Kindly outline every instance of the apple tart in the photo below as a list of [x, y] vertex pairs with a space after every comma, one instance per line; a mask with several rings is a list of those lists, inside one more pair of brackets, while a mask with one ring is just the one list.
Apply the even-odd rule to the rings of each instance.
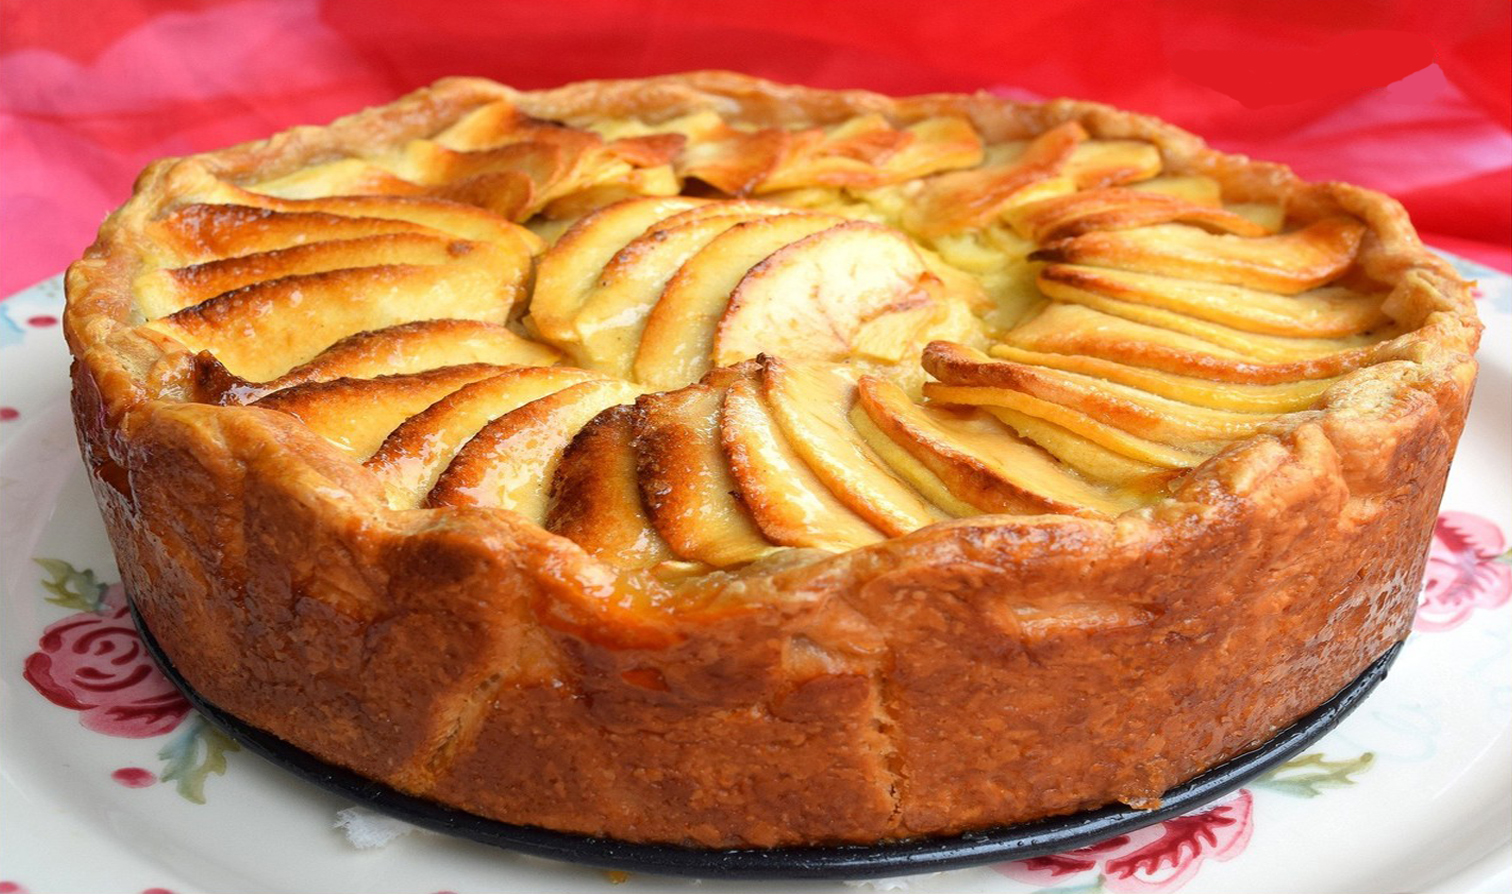
[[633, 841], [715, 847], [886, 841], [983, 829], [1117, 802], [1152, 807], [1166, 789], [1253, 747], [1323, 702], [1409, 631], [1432, 523], [1473, 383], [1479, 327], [1466, 285], [1422, 246], [1394, 201], [1348, 184], [1304, 184], [1283, 167], [1221, 154], [1167, 124], [1085, 102], [1021, 104], [985, 95], [896, 98], [784, 86], [724, 72], [524, 91], [458, 78], [328, 125], [151, 166], [67, 278], [75, 411], [83, 454], [129, 591], [176, 669], [216, 706], [313, 754], [404, 791], [497, 820]]

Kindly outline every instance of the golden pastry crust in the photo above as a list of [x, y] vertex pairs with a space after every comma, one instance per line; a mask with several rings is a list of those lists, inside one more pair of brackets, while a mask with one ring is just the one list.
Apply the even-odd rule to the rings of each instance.
[[[1115, 802], [1150, 806], [1166, 789], [1256, 745], [1324, 701], [1409, 630], [1433, 520], [1471, 391], [1478, 326], [1467, 286], [1422, 246], [1396, 202], [1350, 185], [1302, 183], [1283, 167], [1220, 154], [1168, 124], [1085, 102], [1022, 105], [986, 95], [901, 98], [783, 86], [729, 73], [709, 72], [521, 93], [482, 80], [450, 79], [379, 109], [199, 157], [155, 163], [69, 275], [66, 320], [80, 442], [128, 590], [176, 668], [213, 704], [316, 755], [406, 791], [500, 820], [610, 837], [716, 847], [881, 841], [1013, 823]], [[1315, 401], [1213, 451], [1157, 499], [1120, 513], [973, 515], [843, 551], [774, 548], [746, 566], [698, 574], [678, 588], [651, 586], [513, 510], [453, 505], [394, 509], [380, 477], [287, 413], [226, 399], [246, 383], [188, 347], [170, 329], [141, 326], [139, 274], [164, 249], [163, 214], [210, 179], [244, 185], [294, 174], [311, 164], [426, 137], [499, 98], [535, 119], [574, 125], [615, 118], [657, 123], [712, 109], [731, 125], [786, 128], [836, 125], [872, 114], [899, 128], [935, 117], [965, 118], [985, 144], [1034, 138], [1072, 122], [1099, 140], [1138, 139], [1157, 147], [1167, 171], [1213, 178], [1228, 201], [1274, 203], [1297, 221], [1358, 220], [1350, 277], [1379, 284], [1397, 335], [1335, 358], [1293, 362], [1199, 356], [1154, 343], [1123, 345], [1144, 368], [1246, 383], [1339, 377]], [[586, 453], [670, 432], [657, 415], [738, 380], [736, 409], [772, 386], [758, 360], [605, 413], [571, 449]], [[517, 264], [538, 247], [480, 211], [469, 239], [498, 264]], [[676, 479], [718, 435], [693, 435], [654, 455], [657, 476]], [[1040, 205], [1045, 240], [1085, 239], [1067, 209]], [[630, 524], [557, 505], [539, 511], [585, 529]], [[613, 493], [616, 483], [563, 473], [557, 494]], [[932, 371], [945, 387], [981, 387], [994, 370], [951, 381], [944, 354]], [[663, 140], [635, 145], [651, 161], [670, 157]], [[1062, 332], [1064, 355], [1096, 334]], [[177, 244], [202, 245], [226, 235], [207, 229]], [[1043, 260], [1074, 265], [1077, 254], [1062, 246]], [[667, 543], [639, 543], [646, 556], [666, 556]], [[1206, 222], [1243, 229], [1218, 211]]]

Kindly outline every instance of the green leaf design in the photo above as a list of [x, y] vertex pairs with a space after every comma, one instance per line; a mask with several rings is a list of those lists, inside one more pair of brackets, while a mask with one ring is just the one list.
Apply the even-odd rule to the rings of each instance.
[[1334, 761], [1327, 760], [1320, 751], [1302, 755], [1285, 763], [1262, 776], [1251, 785], [1298, 797], [1313, 798], [1332, 788], [1340, 788], [1356, 784], [1353, 776], [1368, 769], [1374, 763], [1374, 753], [1366, 752], [1354, 758]]
[[1511, 549], [1496, 557], [1495, 557], [1494, 561], [1499, 562], [1503, 564], [1512, 565], [1512, 549]]
[[54, 595], [45, 598], [49, 603], [77, 611], [97, 612], [101, 609], [107, 585], [99, 581], [92, 569], [79, 570], [66, 561], [49, 558], [33, 558], [34, 562], [40, 566], [50, 577], [41, 581], [43, 588]]
[[175, 737], [160, 749], [157, 756], [167, 763], [159, 778], [163, 782], [174, 781], [179, 796], [198, 804], [205, 804], [204, 787], [207, 776], [211, 773], [223, 776], [227, 768], [226, 753], [240, 750], [238, 745], [208, 723], [198, 714], [194, 714]]

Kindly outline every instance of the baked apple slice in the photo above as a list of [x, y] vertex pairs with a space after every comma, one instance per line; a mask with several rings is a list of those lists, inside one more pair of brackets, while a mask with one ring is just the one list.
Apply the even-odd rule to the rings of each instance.
[[487, 364], [468, 364], [416, 373], [375, 378], [342, 378], [298, 385], [273, 393], [256, 401], [251, 405], [288, 413], [359, 461], [366, 460], [401, 423], [467, 384], [500, 374], [506, 370]]
[[[1097, 297], [1142, 305], [1252, 333], [1308, 339], [1343, 338], [1388, 328], [1392, 320], [1382, 311], [1381, 297], [1362, 294], [1343, 287], [1325, 286], [1293, 295], [1282, 295], [1250, 288], [1121, 270], [1066, 264], [1048, 264], [1039, 275], [1040, 288], [1051, 298], [1096, 306]], [[1354, 346], [1338, 345], [1335, 349]]]
[[571, 436], [607, 407], [632, 401], [640, 392], [632, 386], [619, 380], [584, 381], [525, 404], [490, 421], [456, 453], [425, 499], [425, 506], [486, 506], [513, 510], [539, 526], [545, 520], [550, 479]]
[[1208, 176], [1192, 174], [1182, 175], [1163, 174], [1152, 178], [1128, 185], [1126, 188], [1136, 191], [1162, 194], [1196, 204], [1215, 207], [1223, 204], [1221, 186], [1217, 180]]
[[160, 269], [135, 280], [139, 308], [147, 318], [156, 318], [199, 303], [223, 293], [283, 277], [325, 273], [338, 270], [377, 266], [444, 265], [479, 249], [481, 244], [440, 234], [409, 232], [375, 235], [352, 239], [314, 241], [301, 245], [199, 263], [185, 267]]
[[778, 249], [739, 280], [717, 325], [711, 351], [713, 366], [726, 366], [765, 352], [793, 359], [839, 360], [854, 355], [859, 341], [888, 361], [900, 360], [923, 342], [917, 331], [938, 315], [943, 290], [939, 279], [929, 272], [912, 243], [898, 231], [867, 222], [849, 220], [803, 238]]
[[561, 360], [561, 355], [550, 347], [525, 339], [501, 324], [474, 320], [442, 319], [421, 321], [355, 334], [337, 342], [308, 362], [261, 386], [248, 386], [244, 391], [269, 392], [299, 384], [345, 377], [358, 378], [414, 373], [449, 366], [478, 363], [500, 366], [552, 366]]
[[756, 212], [704, 215], [667, 229], [658, 224], [620, 250], [606, 266], [584, 302], [574, 322], [575, 342], [563, 344], [580, 364], [623, 378], [630, 378], [648, 315], [671, 279], [683, 265], [719, 235], [741, 223], [757, 218]]
[[[481, 208], [427, 196], [393, 195], [338, 195], [299, 199], [283, 198], [252, 191], [212, 177], [202, 172], [185, 172], [184, 177], [198, 179], [198, 183], [185, 185], [193, 195], [195, 203], [224, 203], [288, 214], [326, 214], [339, 217], [403, 221], [476, 241], [492, 243], [531, 255], [539, 253], [544, 246], [529, 230]], [[295, 244], [328, 237], [320, 229], [300, 229], [301, 224], [287, 221], [262, 221], [256, 227], [270, 226], [293, 235]], [[236, 220], [221, 220], [218, 225], [223, 232], [238, 225]], [[224, 236], [235, 246], [234, 230]], [[253, 237], [265, 241], [267, 235]], [[185, 210], [197, 207], [191, 203]]]
[[417, 508], [458, 451], [488, 422], [534, 400], [579, 383], [603, 377], [587, 371], [565, 367], [512, 369], [460, 388], [399, 425], [364, 464], [382, 479], [396, 508]]
[[815, 362], [788, 362], [772, 356], [759, 357], [761, 391], [789, 444], [814, 474], [845, 505], [888, 536], [897, 536], [955, 516], [928, 500], [913, 487], [898, 478], [889, 466], [867, 443], [849, 420], [849, 413], [856, 403], [856, 372], [841, 365]]
[[379, 265], [280, 277], [227, 292], [145, 324], [177, 339], [193, 350], [210, 350], [233, 375], [255, 382], [268, 381], [307, 361], [342, 338], [361, 332], [425, 319], [456, 318], [504, 323], [529, 271], [520, 258], [479, 243], [466, 254], [445, 265]]
[[759, 386], [753, 377], [743, 376], [734, 380], [726, 393], [720, 419], [721, 442], [743, 502], [766, 537], [782, 545], [842, 551], [880, 541], [884, 535], [836, 498], [795, 452], [766, 405]]
[[[1039, 135], [1022, 147], [1022, 151], [1007, 158], [991, 158], [980, 167], [935, 175], [923, 181], [902, 216], [903, 226], [911, 232], [930, 238], [988, 225], [1011, 205], [1037, 196], [1031, 190], [1035, 185], [1058, 178], [1087, 133], [1079, 124], [1068, 122]], [[1070, 191], [1076, 187], [1067, 177], [1055, 191]]]
[[[790, 153], [794, 137], [788, 130], [780, 128], [765, 128], [753, 131], [738, 130], [727, 125], [713, 112], [708, 119], [697, 119], [696, 127], [702, 134], [701, 138], [692, 140], [677, 162], [678, 173], [684, 177], [697, 179], [730, 196], [749, 196], [783, 163]], [[695, 120], [690, 116], [686, 123], [693, 124]]]
[[864, 442], [893, 474], [913, 488], [931, 504], [953, 517], [967, 517], [979, 514], [981, 510], [975, 505], [958, 497], [939, 475], [893, 439], [874, 422], [858, 401], [848, 415], [849, 421]]
[[338, 195], [417, 195], [426, 191], [423, 185], [404, 179], [385, 166], [360, 158], [345, 158], [320, 164], [311, 165], [281, 176], [251, 184], [246, 187], [249, 191], [283, 199], [300, 199], [321, 198]]
[[863, 376], [858, 383], [859, 405], [877, 428], [941, 480], [955, 497], [982, 512], [1021, 514], [1094, 512], [1114, 515], [1132, 506], [1078, 478], [1038, 448], [1020, 441], [1012, 431], [987, 414], [916, 405], [895, 385], [877, 377]]
[[490, 148], [520, 139], [522, 133], [528, 133], [540, 123], [521, 112], [515, 104], [507, 100], [496, 100], [481, 104], [460, 117], [433, 137], [434, 142], [445, 147], [460, 150], [474, 150]]
[[932, 401], [986, 409], [1005, 408], [1052, 423], [1133, 460], [1166, 469], [1184, 469], [1196, 466], [1217, 451], [1218, 444], [1198, 445], [1198, 449], [1187, 449], [1141, 437], [1079, 409], [1010, 388], [985, 386], [967, 386], [926, 383], [923, 391]]
[[1290, 296], [1321, 286], [1341, 276], [1351, 265], [1366, 228], [1358, 221], [1344, 217], [1331, 217], [1292, 232], [1254, 238], [1215, 233], [1182, 224], [1161, 224], [1130, 230], [1088, 233], [1049, 244], [1029, 255], [1031, 260], [1088, 265], [1257, 288]]
[[746, 273], [786, 245], [847, 221], [832, 215], [804, 213], [767, 217], [740, 223], [722, 233], [691, 258], [672, 277], [648, 315], [633, 368], [635, 380], [653, 389], [675, 388], [698, 379], [711, 368], [710, 360], [718, 326], [732, 295]]
[[680, 211], [703, 204], [703, 200], [681, 197], [658, 197], [623, 201], [598, 210], [575, 222], [539, 260], [529, 310], [529, 320], [541, 335], [554, 343], [569, 344], [574, 340], [573, 323], [604, 267], [618, 251], [653, 224]]
[[1210, 321], [1188, 314], [1140, 303], [1111, 298], [1094, 292], [1049, 282], [1043, 289], [1059, 302], [1074, 302], [1108, 315], [1174, 333], [1193, 337], [1211, 346], [1228, 350], [1264, 363], [1284, 362], [1337, 355], [1368, 347], [1400, 334], [1396, 327], [1384, 326], [1376, 330], [1333, 338], [1279, 336], [1250, 331]]
[[347, 240], [403, 233], [446, 235], [445, 231], [409, 221], [373, 216], [345, 216], [322, 211], [280, 211], [265, 207], [232, 203], [210, 204], [200, 202], [182, 206], [167, 217], [148, 225], [156, 241], [168, 251], [162, 260], [167, 266], [203, 262], [300, 246], [316, 241]]
[[971, 168], [980, 164], [984, 157], [983, 143], [980, 135], [968, 120], [953, 115], [927, 118], [907, 126], [903, 131], [912, 138], [883, 162], [887, 182], [903, 182], [946, 171]]
[[[1180, 445], [1230, 440], [1254, 435], [1274, 418], [1274, 413], [1239, 413], [1175, 401], [1135, 388], [1086, 375], [1005, 361], [985, 360], [968, 369], [948, 369], [926, 357], [926, 369], [950, 385], [966, 385], [1011, 390], [1079, 412], [1146, 439]], [[927, 394], [936, 394], [937, 382], [926, 385]]]
[[1014, 228], [1026, 238], [1038, 244], [1097, 231], [1129, 229], [1157, 224], [1176, 222], [1196, 225], [1219, 232], [1245, 236], [1265, 236], [1269, 231], [1258, 223], [1220, 207], [1186, 201], [1166, 194], [1125, 188], [1109, 188], [1076, 192], [1010, 208], [1006, 216]]
[[1149, 369], [1237, 384], [1271, 384], [1337, 377], [1370, 362], [1375, 347], [1369, 345], [1301, 357], [1278, 360], [1259, 360], [1236, 349], [1184, 332], [1128, 319], [1075, 303], [1052, 302], [1002, 337], [1009, 346], [1047, 353], [1082, 354]]
[[1287, 413], [1309, 408], [1337, 379], [1309, 379], [1271, 384], [1236, 383], [1175, 374], [1086, 355], [1046, 353], [1027, 350], [1009, 345], [995, 345], [988, 352], [995, 358], [1040, 367], [1084, 374], [1135, 388], [1170, 399], [1217, 409], [1255, 413]]
[[1148, 499], [1164, 491], [1182, 470], [1137, 460], [1049, 421], [1001, 406], [984, 405], [979, 408], [1002, 422], [1026, 440], [1035, 444], [1064, 464], [1092, 481], [1106, 482], [1123, 496], [1135, 501]]
[[722, 567], [748, 563], [768, 554], [774, 549], [737, 495], [739, 488], [727, 465], [719, 433], [720, 410], [728, 387], [741, 372], [719, 368], [705, 380], [674, 391], [645, 395], [637, 401], [633, 425], [637, 474], [644, 506], [656, 530], [680, 558]]
[[1088, 190], [1140, 181], [1156, 177], [1162, 172], [1163, 164], [1159, 149], [1151, 143], [1142, 140], [1100, 139], [1078, 143], [1064, 167], [1063, 173], [1071, 178], [1078, 190]]
[[783, 162], [762, 181], [756, 191], [764, 193], [817, 186], [833, 188], [869, 189], [943, 171], [972, 167], [981, 162], [983, 152], [981, 139], [969, 122], [957, 117], [927, 118], [898, 131], [880, 114], [859, 115], [829, 129], [813, 129], [795, 133]]
[[633, 429], [634, 406], [620, 405], [607, 408], [578, 431], [564, 451], [552, 479], [544, 525], [549, 531], [565, 536], [602, 561], [620, 569], [647, 568], [675, 558], [673, 552], [652, 524], [643, 506], [638, 478]]

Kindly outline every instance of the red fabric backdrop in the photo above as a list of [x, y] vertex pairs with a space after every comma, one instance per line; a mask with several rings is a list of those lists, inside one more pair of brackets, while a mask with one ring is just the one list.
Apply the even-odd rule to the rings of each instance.
[[375, 104], [446, 74], [478, 74], [527, 88], [590, 77], [635, 76], [699, 68], [726, 68], [823, 87], [862, 87], [893, 93], [987, 89], [1016, 97], [1078, 96], [1151, 113], [1196, 131], [1221, 148], [1288, 163], [1308, 178], [1348, 180], [1386, 191], [1404, 202], [1429, 242], [1512, 271], [1512, 5], [1503, 0], [1118, 0], [948, 2], [739, 0], [558, 0], [413, 3], [394, 0], [0, 0], [0, 296], [58, 272], [86, 246], [103, 216], [127, 196], [134, 173], [155, 157], [205, 150]]

